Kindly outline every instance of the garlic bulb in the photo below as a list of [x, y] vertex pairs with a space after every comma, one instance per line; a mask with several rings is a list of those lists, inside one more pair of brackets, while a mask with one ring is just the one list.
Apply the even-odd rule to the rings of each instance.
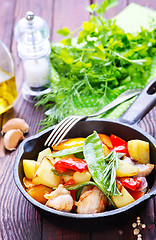
[[15, 150], [19, 142], [24, 139], [23, 132], [18, 129], [12, 129], [8, 131], [7, 131], [5, 135], [4, 136], [4, 145], [7, 150], [11, 151]]
[[20, 118], [13, 118], [11, 119], [5, 123], [2, 129], [2, 133], [6, 133], [8, 131], [12, 129], [18, 129], [22, 131], [23, 133], [27, 133], [29, 131], [29, 127], [27, 123], [25, 122], [26, 121]]

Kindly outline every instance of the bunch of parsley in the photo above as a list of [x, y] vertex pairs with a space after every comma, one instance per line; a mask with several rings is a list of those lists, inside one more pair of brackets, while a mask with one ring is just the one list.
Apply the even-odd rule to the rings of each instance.
[[[69, 115], [83, 115], [96, 112], [114, 99], [124, 91], [130, 88], [143, 88], [149, 80], [151, 72], [152, 62], [156, 54], [156, 28], [153, 28], [151, 31], [142, 29], [142, 31], [134, 35], [125, 32], [115, 24], [115, 20], [106, 20], [104, 17], [105, 10], [115, 4], [116, 0], [106, 0], [100, 6], [96, 3], [89, 6], [90, 18], [88, 22], [83, 22], [82, 27], [78, 29], [78, 38], [72, 38], [75, 32], [70, 32], [68, 28], [63, 28], [57, 32], [65, 37], [61, 42], [56, 44], [52, 43], [51, 48], [51, 53], [50, 57], [51, 61], [51, 81], [52, 91], [39, 99], [36, 106], [43, 105], [46, 111], [46, 116], [41, 124], [46, 128], [60, 121], [65, 117]], [[118, 117], [123, 113], [118, 106], [116, 113], [114, 110], [114, 117]], [[125, 102], [125, 108], [121, 107], [126, 111], [127, 106]]]

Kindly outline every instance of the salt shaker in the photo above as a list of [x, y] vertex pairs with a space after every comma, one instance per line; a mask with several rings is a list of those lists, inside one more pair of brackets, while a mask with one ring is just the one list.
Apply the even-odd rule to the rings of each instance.
[[50, 53], [49, 30], [48, 26], [44, 19], [38, 16], [34, 16], [33, 12], [29, 11], [26, 14], [25, 18], [23, 18], [16, 24], [14, 32], [15, 33], [15, 37], [18, 43], [17, 48], [18, 54], [21, 59], [23, 64], [24, 76], [24, 82], [22, 88], [22, 94], [25, 100], [34, 101], [35, 97], [42, 95], [51, 91], [50, 84], [50, 59], [49, 55]]

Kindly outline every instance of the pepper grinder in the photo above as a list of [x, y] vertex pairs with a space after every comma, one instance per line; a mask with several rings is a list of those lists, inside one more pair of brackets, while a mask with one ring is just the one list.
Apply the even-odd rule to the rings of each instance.
[[15, 36], [17, 43], [17, 48], [18, 54], [22, 61], [23, 68], [24, 74], [24, 82], [22, 88], [22, 94], [24, 99], [28, 101], [34, 101], [36, 97], [47, 93], [51, 91], [50, 82], [50, 59], [49, 55], [50, 53], [49, 30], [48, 26], [44, 19], [34, 15], [34, 13], [29, 10], [26, 14], [25, 18], [22, 18], [16, 25], [14, 31]]

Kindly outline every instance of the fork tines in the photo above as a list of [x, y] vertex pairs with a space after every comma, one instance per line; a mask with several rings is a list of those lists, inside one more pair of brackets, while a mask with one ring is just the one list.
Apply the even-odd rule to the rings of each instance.
[[56, 144], [58, 145], [65, 136], [70, 130], [80, 119], [80, 117], [78, 116], [69, 116], [67, 117], [60, 122], [51, 133], [47, 139], [44, 145], [47, 146], [45, 145], [49, 146], [52, 146]]

